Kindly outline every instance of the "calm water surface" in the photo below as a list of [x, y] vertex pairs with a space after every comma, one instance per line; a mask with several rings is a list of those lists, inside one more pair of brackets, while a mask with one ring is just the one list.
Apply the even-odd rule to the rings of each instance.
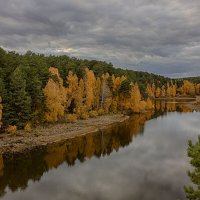
[[0, 199], [5, 200], [34, 200], [38, 199], [59, 200], [101, 199], [108, 200], [128, 199], [143, 200], [171, 200], [186, 199], [183, 190], [183, 186], [191, 183], [186, 172], [190, 167], [186, 152], [188, 139], [196, 140], [197, 136], [200, 132], [200, 113], [183, 113], [173, 112], [157, 117], [150, 114], [133, 116], [131, 120], [123, 124], [118, 124], [100, 132], [69, 141], [64, 142], [58, 145], [52, 145], [45, 149], [30, 154], [25, 156], [17, 156], [13, 159], [8, 159], [4, 158], [4, 167], [0, 172]]

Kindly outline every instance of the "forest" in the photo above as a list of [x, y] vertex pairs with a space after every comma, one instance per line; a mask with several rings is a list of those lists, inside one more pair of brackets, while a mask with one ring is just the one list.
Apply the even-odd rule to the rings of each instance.
[[200, 87], [199, 78], [181, 79], [173, 79], [145, 72], [141, 72], [118, 68], [114, 68], [112, 64], [101, 61], [91, 60], [84, 60], [71, 57], [64, 55], [61, 56], [36, 54], [30, 51], [24, 54], [20, 54], [16, 52], [8, 52], [0, 47], [0, 131], [14, 132], [18, 129], [30, 130], [32, 127], [42, 123], [52, 123], [60, 121], [65, 122], [73, 122], [79, 119], [86, 119], [89, 117], [96, 117], [103, 114], [120, 112], [127, 113], [138, 113], [154, 109], [154, 98], [170, 98], [200, 95]]

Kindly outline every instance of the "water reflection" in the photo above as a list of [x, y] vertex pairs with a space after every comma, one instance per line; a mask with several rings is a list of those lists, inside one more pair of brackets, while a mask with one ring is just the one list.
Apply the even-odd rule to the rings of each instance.
[[5, 194], [5, 188], [8, 186], [13, 192], [20, 188], [21, 189], [25, 189], [28, 185], [29, 180], [35, 181], [39, 181], [44, 172], [48, 171], [49, 169], [56, 168], [65, 161], [69, 166], [75, 165], [76, 159], [83, 163], [86, 158], [90, 158], [93, 156], [100, 158], [101, 156], [110, 155], [114, 151], [118, 151], [122, 147], [126, 146], [131, 142], [133, 137], [142, 132], [145, 121], [151, 118], [152, 113], [144, 113], [146, 114], [134, 115], [131, 119], [124, 122], [111, 125], [105, 129], [98, 132], [85, 135], [68, 140], [59, 143], [48, 145], [47, 147], [24, 154], [8, 155], [4, 155], [4, 163], [1, 155], [0, 160], [0, 194], [1, 196]]
[[[191, 126], [185, 123], [193, 119], [193, 127], [199, 127], [199, 123], [196, 123], [195, 118], [188, 118], [182, 123], [180, 115], [173, 115], [166, 119], [160, 119], [152, 120], [144, 126], [145, 122], [150, 119], [155, 118], [168, 112], [172, 112], [176, 110], [183, 112], [192, 112], [183, 104], [179, 104], [160, 101], [155, 101], [155, 112], [150, 112], [132, 116], [131, 118], [123, 123], [118, 123], [111, 126], [98, 132], [92, 133], [58, 143], [49, 145], [40, 149], [25, 154], [7, 155], [0, 156], [0, 195], [3, 199], [56, 199], [54, 195], [58, 195], [62, 193], [58, 199], [63, 199], [67, 195], [72, 199], [134, 199], [161, 199], [156, 197], [159, 193], [165, 195], [162, 199], [170, 199], [185, 198], [181, 189], [182, 186], [178, 187], [179, 183], [187, 183], [186, 166], [185, 161], [186, 157], [182, 157], [183, 151], [186, 151], [187, 135], [186, 130], [191, 133]], [[138, 137], [136, 142], [131, 143], [135, 136], [145, 134], [145, 137]], [[39, 186], [33, 189], [33, 182], [37, 182]], [[44, 173], [50, 170], [57, 169], [54, 173]], [[23, 189], [27, 191], [22, 198]], [[184, 165], [183, 170], [178, 171], [182, 165]], [[90, 162], [83, 162], [89, 159], [93, 160]], [[177, 135], [178, 132], [183, 133], [183, 135]], [[98, 162], [95, 158], [102, 158]], [[59, 182], [59, 190], [57, 187], [57, 182]], [[36, 198], [35, 193], [39, 194]], [[66, 165], [74, 167], [66, 167]], [[124, 188], [123, 191], [119, 187]], [[40, 180], [43, 176], [43, 181]], [[108, 193], [104, 194], [105, 190]], [[121, 148], [126, 146], [128, 148]], [[119, 189], [119, 191], [114, 190]]]
[[[155, 112], [159, 113], [172, 112], [176, 111], [183, 112], [192, 112], [192, 109], [187, 106], [187, 102], [183, 102], [181, 100], [178, 101], [177, 100], [175, 99], [173, 99], [169, 101], [167, 100], [163, 101], [165, 100], [159, 101], [161, 100], [157, 100], [154, 102], [155, 108]], [[179, 101], [181, 101], [181, 102], [179, 102]]]

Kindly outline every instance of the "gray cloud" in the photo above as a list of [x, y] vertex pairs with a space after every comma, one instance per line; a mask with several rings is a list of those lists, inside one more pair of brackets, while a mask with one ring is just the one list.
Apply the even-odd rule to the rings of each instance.
[[196, 75], [200, 75], [200, 59], [199, 55], [200, 45], [200, 2], [197, 0], [178, 0], [172, 1], [162, 0], [158, 1], [152, 0], [128, 0], [124, 1], [116, 0], [101, 0], [103, 1], [91, 0], [84, 1], [78, 0], [8, 0], [0, 2], [0, 45], [5, 48], [24, 52], [29, 49], [41, 53], [57, 53], [62, 54], [66, 53], [72, 56], [76, 56], [81, 58], [98, 59], [113, 62], [116, 67], [122, 67], [137, 70], [142, 70], [169, 76], [174, 77], [179, 76]]

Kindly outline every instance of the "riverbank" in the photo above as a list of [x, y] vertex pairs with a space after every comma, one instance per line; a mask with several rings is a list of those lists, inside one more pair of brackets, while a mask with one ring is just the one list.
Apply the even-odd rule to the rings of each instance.
[[49, 124], [45, 126], [39, 126], [31, 131], [32, 132], [27, 132], [23, 130], [20, 130], [13, 134], [4, 134], [0, 135], [0, 154], [13, 153], [20, 153], [32, 150], [37, 148], [41, 148], [49, 144], [56, 143], [72, 138], [82, 135], [99, 131], [104, 128], [115, 123], [119, 123], [129, 119], [129, 117], [121, 114], [116, 114], [114, 115], [108, 115], [100, 116], [96, 118], [91, 118], [84, 120], [79, 120], [75, 123], [65, 123]]
[[167, 101], [171, 100], [175, 100], [176, 102], [177, 103], [181, 103], [179, 102], [183, 103], [184, 102], [181, 101], [185, 101], [184, 104], [190, 109], [191, 109], [197, 112], [200, 112], [200, 104], [198, 101], [197, 103], [197, 98], [200, 98], [200, 96], [195, 96], [197, 97], [173, 97], [169, 98], [171, 97], [165, 98], [156, 98], [156, 100], [167, 100]]
[[188, 107], [193, 110], [197, 112], [200, 112], [200, 104], [195, 100], [190, 102], [189, 102], [185, 105]]

